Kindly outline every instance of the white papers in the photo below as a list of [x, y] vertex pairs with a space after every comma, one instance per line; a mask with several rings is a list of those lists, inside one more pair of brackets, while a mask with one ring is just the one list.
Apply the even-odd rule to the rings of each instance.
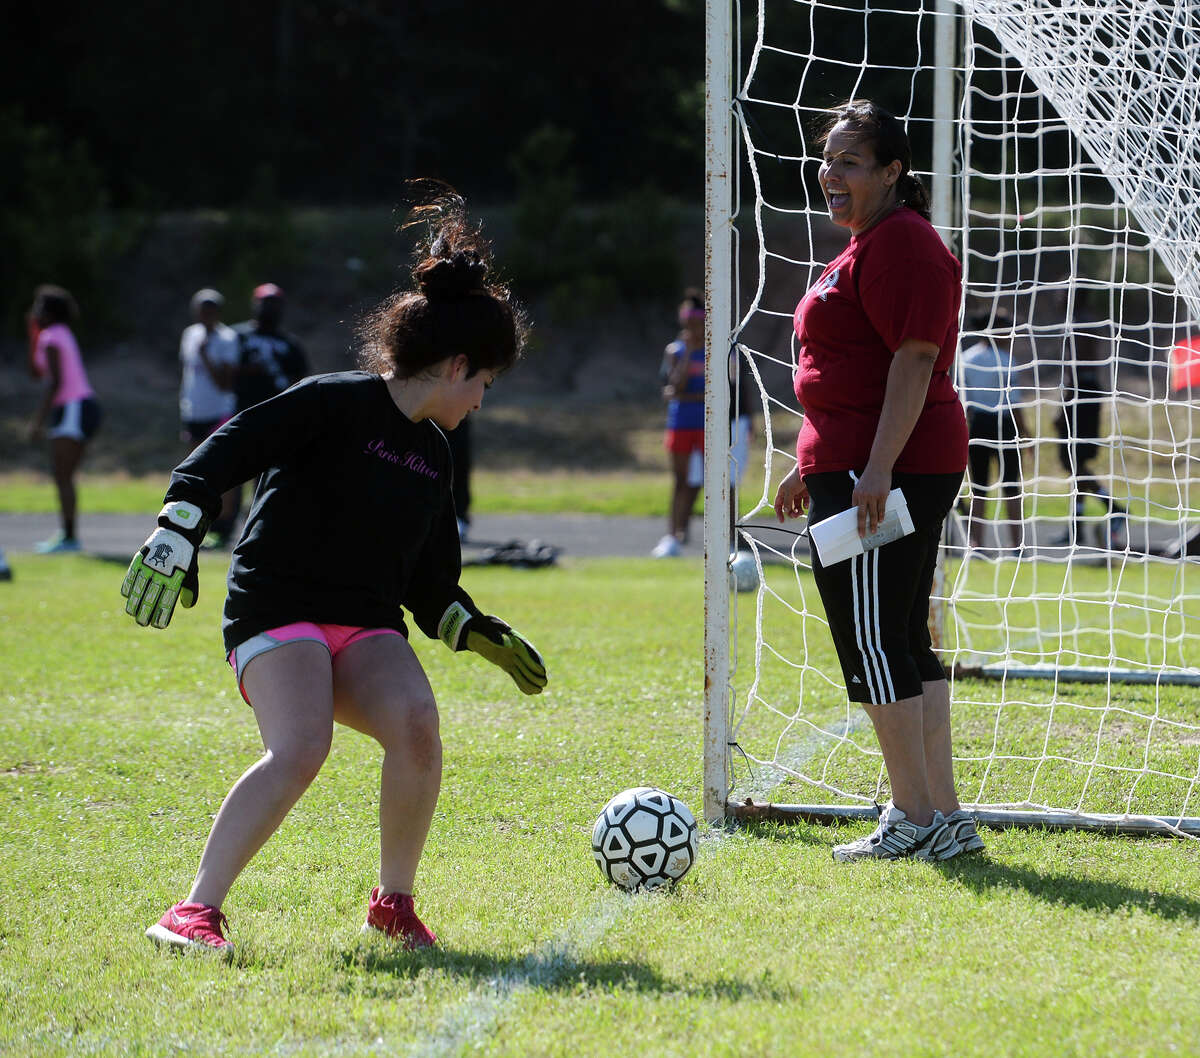
[[830, 566], [915, 532], [911, 515], [901, 489], [895, 488], [889, 494], [886, 502], [885, 515], [875, 532], [860, 538], [858, 534], [858, 509], [854, 506], [808, 527], [808, 532], [822, 564]]

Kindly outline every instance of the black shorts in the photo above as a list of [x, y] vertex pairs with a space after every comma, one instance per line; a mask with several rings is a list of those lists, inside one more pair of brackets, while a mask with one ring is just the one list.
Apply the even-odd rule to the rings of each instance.
[[198, 421], [192, 420], [186, 420], [182, 422], [181, 437], [185, 443], [197, 446], [230, 419], [227, 417], [223, 419]]
[[968, 416], [969, 451], [968, 462], [969, 477], [974, 490], [979, 491], [991, 484], [991, 466], [994, 458], [998, 465], [998, 480], [1004, 495], [1011, 496], [1019, 493], [1021, 478], [1020, 454], [1016, 444], [1018, 436], [1015, 420], [1010, 410], [992, 411], [974, 410]]
[[[901, 487], [913, 518], [915, 533], [826, 568], [813, 550], [812, 559], [814, 576], [824, 607], [851, 702], [883, 704], [921, 695], [923, 683], [945, 679], [945, 672], [932, 647], [928, 624], [931, 592], [944, 518], [956, 501], [962, 480], [962, 474], [893, 474], [893, 487]], [[809, 522], [814, 523], [850, 507], [854, 483], [848, 471], [809, 474], [803, 479], [810, 495]]]
[[67, 438], [81, 443], [90, 440], [98, 431], [102, 418], [102, 409], [95, 397], [87, 397], [53, 407], [48, 423], [47, 437], [51, 439], [60, 438]]

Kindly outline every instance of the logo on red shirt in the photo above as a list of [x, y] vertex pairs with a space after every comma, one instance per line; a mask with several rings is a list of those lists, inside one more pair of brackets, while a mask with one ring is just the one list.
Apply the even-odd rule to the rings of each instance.
[[812, 295], [818, 297], [823, 301], [827, 302], [829, 293], [837, 284], [840, 274], [840, 269], [835, 267], [831, 272], [821, 278], [813, 287], [811, 291]]

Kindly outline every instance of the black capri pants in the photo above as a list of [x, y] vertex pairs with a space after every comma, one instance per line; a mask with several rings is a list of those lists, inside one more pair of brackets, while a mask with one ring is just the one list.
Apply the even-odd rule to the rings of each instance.
[[[944, 519], [957, 499], [963, 474], [893, 474], [892, 486], [903, 490], [916, 530], [905, 537], [826, 568], [812, 549], [813, 574], [824, 606], [850, 700], [859, 703], [883, 704], [921, 695], [923, 683], [945, 679], [946, 674], [932, 647], [928, 624], [931, 592]], [[810, 495], [809, 522], [815, 523], [851, 507], [854, 481], [848, 471], [808, 474], [803, 478]]]

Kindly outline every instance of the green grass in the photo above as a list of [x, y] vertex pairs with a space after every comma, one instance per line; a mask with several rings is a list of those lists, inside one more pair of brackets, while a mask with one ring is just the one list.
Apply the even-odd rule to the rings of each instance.
[[[471, 474], [473, 514], [558, 513], [648, 516], [665, 516], [672, 482], [668, 473], [647, 471], [540, 471], [479, 469]], [[170, 474], [131, 477], [123, 474], [83, 474], [79, 482], [79, 504], [81, 512], [110, 514], [151, 513], [160, 509]], [[0, 513], [56, 513], [59, 501], [49, 476], [27, 472], [0, 473]], [[702, 510], [702, 501], [697, 501], [696, 512]]]
[[[476, 470], [472, 475], [472, 509], [474, 513], [555, 513], [562, 512], [623, 515], [665, 515], [671, 481], [666, 472], [593, 472], [583, 473]], [[85, 512], [113, 514], [154, 512], [160, 507], [170, 474], [135, 477], [120, 474], [85, 474], [79, 479], [79, 508]], [[53, 482], [45, 475], [25, 472], [0, 474], [0, 513], [54, 513], [59, 509]]]
[[1070, 1055], [1195, 1053], [1200, 1010], [1200, 867], [1194, 842], [985, 829], [989, 853], [968, 863], [834, 865], [831, 843], [865, 827], [768, 826], [705, 831], [697, 867], [673, 893], [626, 896], [603, 885], [587, 847], [591, 823], [606, 798], [629, 785], [661, 784], [698, 808], [701, 788], [703, 604], [699, 563], [595, 559], [537, 571], [470, 568], [465, 583], [483, 605], [519, 625], [547, 656], [552, 682], [542, 698], [525, 698], [483, 661], [416, 640], [441, 705], [447, 771], [418, 886], [419, 908], [442, 938], [436, 951], [406, 955], [357, 934], [376, 867], [377, 748], [359, 734], [339, 730], [325, 770], [241, 879], [226, 904], [239, 950], [234, 963], [158, 953], [141, 934], [188, 887], [219, 798], [261, 750], [255, 728], [220, 654], [221, 559], [203, 557], [201, 602], [164, 632], [136, 628], [120, 611], [118, 566], [81, 555], [48, 560], [16, 555], [14, 582], [0, 584], [0, 1050], [2, 1055], [674, 1055]]

